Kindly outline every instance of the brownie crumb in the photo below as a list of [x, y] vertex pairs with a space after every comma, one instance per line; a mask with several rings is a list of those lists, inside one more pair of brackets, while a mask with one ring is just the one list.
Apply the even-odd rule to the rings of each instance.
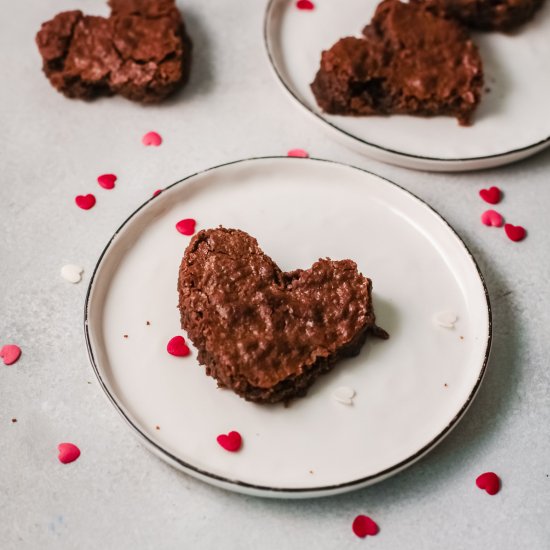
[[156, 430], [160, 430], [160, 426], [158, 425], [156, 425], [155, 428]]
[[17, 419], [16, 418], [12, 418], [11, 421], [12, 423], [16, 423], [17, 421]]
[[123, 337], [123, 338], [127, 339], [128, 338], [128, 334], [124, 334]]
[[150, 324], [150, 321], [146, 321], [146, 325], [149, 326], [150, 326], [151, 322]]

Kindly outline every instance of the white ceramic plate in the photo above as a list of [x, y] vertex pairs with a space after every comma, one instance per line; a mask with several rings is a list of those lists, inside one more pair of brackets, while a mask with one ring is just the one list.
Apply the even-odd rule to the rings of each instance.
[[374, 13], [379, 0], [315, 0], [315, 10], [299, 11], [292, 0], [271, 0], [268, 5], [264, 25], [265, 41], [270, 61], [278, 79], [294, 99], [335, 137], [357, 150], [376, 159], [411, 168], [446, 171], [460, 171], [493, 167], [515, 161], [533, 154], [550, 145], [550, 102], [548, 98], [550, 83], [550, 2], [546, 2], [535, 18], [514, 35], [498, 33], [476, 33], [474, 37], [483, 58], [486, 85], [491, 91], [484, 94], [471, 127], [460, 127], [454, 118], [447, 117], [425, 118], [409, 116], [374, 117], [350, 117], [327, 115], [321, 112], [309, 87], [318, 69], [321, 53], [343, 36], [359, 35]]
[[[86, 304], [86, 336], [92, 365], [106, 393], [142, 440], [162, 458], [186, 472], [218, 486], [245, 493], [276, 497], [307, 497], [334, 494], [370, 484], [405, 468], [439, 442], [457, 423], [479, 388], [489, 353], [491, 333], [490, 309], [486, 290], [474, 260], [456, 233], [429, 206], [398, 186], [363, 170], [327, 161], [290, 158], [263, 158], [236, 162], [202, 172], [178, 182], [137, 210], [119, 229], [102, 254], [91, 281]], [[354, 258], [362, 272], [373, 279], [377, 322], [392, 335], [388, 341], [369, 339], [358, 357], [343, 361], [313, 386], [307, 397], [295, 401], [288, 407], [250, 404], [227, 390], [220, 390], [196, 360], [196, 349], [187, 359], [168, 356], [165, 343], [180, 331], [176, 284], [180, 260], [190, 239], [175, 231], [176, 222], [191, 216], [198, 221], [197, 229], [223, 226], [243, 229], [257, 238], [262, 248], [285, 270], [308, 267], [320, 257]], [[217, 435], [238, 429], [245, 441], [240, 453], [225, 452], [216, 442]], [[454, 329], [444, 329], [433, 322], [435, 313], [452, 310], [459, 317]], [[357, 392], [352, 406], [341, 405], [332, 398], [335, 388], [349, 386]]]

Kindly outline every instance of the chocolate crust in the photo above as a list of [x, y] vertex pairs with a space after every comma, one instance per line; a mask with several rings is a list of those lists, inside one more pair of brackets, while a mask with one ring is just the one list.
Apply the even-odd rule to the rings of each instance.
[[247, 400], [259, 403], [287, 402], [304, 395], [319, 376], [330, 371], [340, 359], [358, 354], [369, 332], [384, 339], [389, 336], [376, 326], [371, 297], [372, 282], [360, 274], [352, 260], [333, 261], [326, 259], [319, 260], [308, 270], [300, 270], [284, 273], [261, 251], [256, 240], [240, 230], [219, 228], [201, 231], [193, 238], [185, 252], [179, 271], [178, 287], [181, 324], [198, 351], [198, 362], [206, 366], [206, 374], [216, 379], [219, 386], [228, 388]]
[[362, 38], [350, 37], [343, 38], [322, 54], [320, 66], [311, 87], [318, 104], [326, 113], [356, 116], [406, 114], [425, 116], [455, 116], [461, 125], [469, 125], [473, 114], [481, 98], [483, 74], [481, 57], [466, 28], [450, 18], [438, 7], [419, 0], [411, 0], [406, 4], [396, 0], [385, 0], [379, 4], [370, 24], [365, 27]]
[[90, 100], [100, 96], [119, 94], [131, 100], [146, 103], [155, 103], [163, 100], [188, 81], [191, 63], [192, 43], [186, 32], [183, 20], [173, 0], [111, 0], [112, 15], [108, 18], [88, 16], [78, 10], [60, 13], [43, 25], [35, 38], [43, 61], [43, 70], [53, 86], [68, 97]]

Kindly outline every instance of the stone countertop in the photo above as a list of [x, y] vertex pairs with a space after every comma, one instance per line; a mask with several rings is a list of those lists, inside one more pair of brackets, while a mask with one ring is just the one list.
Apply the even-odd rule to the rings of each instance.
[[[518, 164], [490, 171], [453, 175], [418, 172], [381, 164], [353, 153], [327, 138], [315, 123], [291, 103], [271, 74], [263, 47], [262, 24], [265, 2], [179, 1], [196, 47], [190, 86], [162, 106], [142, 107], [117, 97], [89, 103], [70, 101], [54, 91], [42, 74], [34, 37], [42, 22], [63, 10], [80, 8], [89, 13], [107, 15], [107, 6], [100, 0], [5, 2], [0, 23], [0, 53], [4, 78], [0, 93], [1, 146], [0, 151], [0, 343], [15, 342], [24, 350], [19, 362], [9, 368], [0, 363], [0, 544], [4, 549], [191, 548], [279, 549], [284, 548], [357, 548], [361, 545], [383, 549], [543, 549], [550, 545], [550, 368], [550, 306], [549, 180], [550, 150]], [[203, 168], [250, 156], [282, 155], [295, 146], [308, 150], [312, 156], [350, 163], [392, 179], [432, 205], [450, 222], [473, 252], [485, 276], [494, 310], [494, 343], [488, 373], [475, 402], [453, 433], [424, 459], [393, 478], [369, 488], [338, 497], [301, 501], [278, 501], [248, 497], [213, 488], [176, 471], [149, 453], [133, 436], [103, 394], [88, 362], [82, 327], [83, 304], [89, 278], [101, 250], [120, 223], [155, 190]], [[528, 238], [516, 245], [500, 231], [484, 228], [478, 220], [485, 206], [477, 195], [479, 188], [497, 185], [506, 193], [499, 210], [510, 220], [528, 228]], [[375, 539], [359, 540], [350, 532], [353, 518], [362, 512], [374, 517], [382, 530]], [[475, 476], [486, 470], [496, 471], [504, 481], [501, 493], [491, 498], [474, 487]], [[74, 465], [61, 466], [55, 448], [60, 441], [76, 442], [83, 454]], [[84, 282], [73, 286], [59, 276], [60, 267], [69, 262], [85, 267]], [[99, 203], [86, 214], [74, 206], [74, 195], [95, 192]], [[115, 172], [120, 180], [114, 192], [101, 191], [95, 182], [97, 174]], [[148, 130], [156, 130], [165, 138], [161, 148], [144, 148], [139, 139]]]

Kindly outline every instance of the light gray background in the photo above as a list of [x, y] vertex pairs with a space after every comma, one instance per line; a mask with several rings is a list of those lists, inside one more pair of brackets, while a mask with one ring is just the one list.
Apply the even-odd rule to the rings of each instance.
[[[80, 8], [92, 14], [108, 14], [105, 4], [98, 0], [1, 1], [0, 34], [0, 132], [0, 344], [16, 342], [24, 349], [22, 359], [11, 368], [0, 363], [0, 548], [157, 548], [376, 548], [381, 549], [550, 548], [550, 420], [548, 359], [550, 355], [549, 253], [550, 151], [508, 168], [462, 175], [426, 174], [384, 165], [356, 155], [329, 140], [285, 95], [271, 74], [263, 47], [261, 23], [266, 2], [217, 0], [181, 2], [195, 46], [193, 74], [188, 88], [162, 106], [145, 108], [115, 97], [88, 104], [69, 100], [54, 91], [41, 73], [34, 37], [41, 23], [61, 10]], [[83, 303], [89, 276], [102, 249], [118, 225], [156, 189], [194, 172], [227, 161], [257, 155], [284, 154], [293, 147], [305, 148], [314, 156], [351, 163], [390, 178], [423, 198], [448, 220], [471, 248], [486, 277], [494, 311], [494, 346], [487, 377], [473, 406], [453, 433], [425, 459], [390, 480], [349, 495], [312, 501], [273, 501], [241, 496], [212, 488], [175, 471], [143, 449], [104, 396], [88, 364], [82, 328]], [[530, 234], [523, 243], [510, 243], [503, 231], [482, 226], [478, 219], [486, 206], [477, 195], [479, 188], [500, 185], [506, 196], [498, 208], [510, 222], [524, 225]], [[360, 541], [350, 532], [353, 518], [363, 512], [378, 521], [382, 532], [375, 538]], [[488, 469], [502, 476], [503, 490], [493, 498], [474, 487], [475, 476]], [[67, 467], [58, 463], [56, 445], [63, 440], [77, 443], [83, 452], [79, 460]], [[69, 261], [86, 267], [84, 281], [74, 287], [60, 278], [59, 269]], [[144, 148], [139, 141], [144, 132], [154, 129], [166, 140], [160, 148]], [[75, 194], [95, 193], [97, 206], [87, 213], [74, 206]], [[115, 172], [119, 178], [114, 191], [100, 190], [95, 177], [105, 172]]]

